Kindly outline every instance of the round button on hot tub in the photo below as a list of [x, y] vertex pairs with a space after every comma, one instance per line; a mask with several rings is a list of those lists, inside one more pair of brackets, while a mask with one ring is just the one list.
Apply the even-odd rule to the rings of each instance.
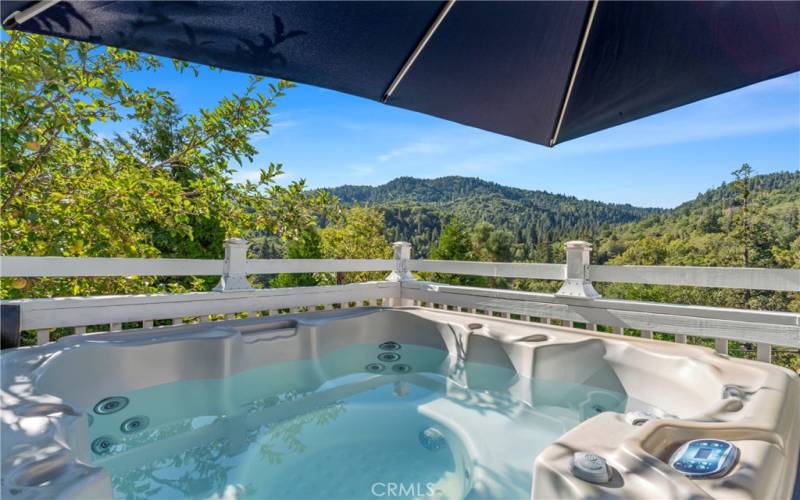
[[596, 484], [605, 484], [609, 482], [611, 478], [611, 471], [605, 459], [595, 454], [586, 452], [575, 452], [570, 462], [571, 471], [574, 476], [585, 481]]

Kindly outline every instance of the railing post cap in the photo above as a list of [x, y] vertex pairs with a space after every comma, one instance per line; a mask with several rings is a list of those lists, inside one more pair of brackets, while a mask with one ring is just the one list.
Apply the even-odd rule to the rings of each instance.
[[402, 241], [397, 241], [392, 243], [393, 246], [411, 246], [411, 244], [410, 242]]
[[243, 238], [237, 237], [232, 237], [225, 240], [224, 243], [228, 245], [249, 245], [249, 241]]
[[580, 240], [573, 240], [565, 243], [566, 249], [592, 249], [592, 244], [588, 242]]

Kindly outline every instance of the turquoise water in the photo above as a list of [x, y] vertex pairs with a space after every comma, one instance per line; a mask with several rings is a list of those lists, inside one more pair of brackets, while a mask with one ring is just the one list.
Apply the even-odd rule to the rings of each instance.
[[273, 364], [224, 379], [176, 382], [123, 394], [129, 403], [113, 414], [94, 414], [89, 432], [95, 448], [94, 463], [110, 471], [116, 498], [489, 498], [528, 498], [533, 460], [542, 449], [578, 423], [602, 411], [625, 411], [626, 395], [588, 386], [522, 378], [509, 369], [479, 364], [458, 364], [440, 350], [406, 344], [394, 351], [381, 350], [377, 345], [356, 345], [332, 352], [319, 359]]

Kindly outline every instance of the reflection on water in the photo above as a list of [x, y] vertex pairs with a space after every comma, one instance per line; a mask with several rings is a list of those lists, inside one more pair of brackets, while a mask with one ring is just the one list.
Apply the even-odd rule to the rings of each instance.
[[[314, 361], [301, 361], [271, 365], [219, 380], [184, 381], [128, 393], [129, 406], [113, 415], [94, 415], [90, 438], [111, 437], [115, 443], [108, 454], [94, 456], [96, 463], [110, 470], [116, 498], [364, 498], [388, 496], [445, 498], [529, 496], [533, 458], [547, 445], [581, 421], [603, 411], [624, 411], [626, 395], [587, 386], [527, 379], [506, 368], [472, 363], [457, 365], [441, 350], [405, 345], [398, 351], [410, 371], [400, 374], [389, 365], [379, 374], [367, 372], [364, 367], [377, 359], [378, 346], [360, 345], [338, 350]], [[127, 435], [119, 429], [122, 422], [134, 416], [145, 416], [150, 421], [145, 429]]]
[[[258, 496], [253, 484], [230, 484], [230, 476], [237, 466], [237, 459], [257, 443], [261, 460], [266, 464], [281, 464], [287, 455], [303, 453], [308, 448], [301, 437], [306, 426], [326, 426], [345, 411], [345, 407], [340, 401], [283, 421], [250, 425], [243, 419], [223, 416], [187, 418], [179, 422], [166, 424], [156, 429], [143, 431], [121, 443], [119, 449], [122, 453], [105, 464], [112, 472], [112, 481], [115, 493], [119, 498], [188, 497], [207, 497], [215, 492], [235, 492], [237, 497]], [[181, 450], [167, 449], [147, 450], [147, 443], [166, 442], [177, 436], [189, 434], [200, 429], [205, 432], [197, 436], [199, 441], [210, 433], [209, 441]], [[131, 449], [148, 457], [147, 464], [128, 468], [124, 452]], [[300, 396], [294, 393], [252, 402], [263, 409]]]
[[306, 425], [326, 426], [335, 420], [345, 411], [344, 403], [337, 403], [324, 408], [315, 410], [300, 416], [274, 424], [266, 434], [266, 439], [262, 439], [259, 450], [262, 458], [270, 464], [281, 464], [285, 455], [289, 453], [302, 453], [306, 450], [306, 446], [299, 437]]

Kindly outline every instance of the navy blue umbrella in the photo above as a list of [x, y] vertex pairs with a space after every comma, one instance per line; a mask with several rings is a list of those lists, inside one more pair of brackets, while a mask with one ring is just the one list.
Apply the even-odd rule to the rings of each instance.
[[92, 42], [212, 65], [231, 70], [283, 78], [349, 93], [544, 145], [551, 145], [740, 87], [800, 70], [800, 2], [623, 2], [605, 1], [545, 2], [458, 1], [436, 2], [110, 1], [49, 1], [4, 1], [0, 7], [5, 28]]

